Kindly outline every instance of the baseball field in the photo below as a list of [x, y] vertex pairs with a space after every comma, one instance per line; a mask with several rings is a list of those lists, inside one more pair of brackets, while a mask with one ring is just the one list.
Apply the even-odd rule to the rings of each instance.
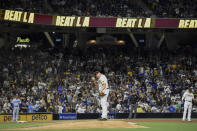
[[144, 131], [197, 131], [197, 119], [193, 119], [193, 121], [191, 122], [186, 122], [188, 121], [183, 122], [179, 119], [142, 119], [128, 120], [124, 119], [122, 120], [117, 120], [100, 121], [96, 120], [84, 120], [64, 121], [56, 121], [40, 122], [36, 122], [16, 123], [0, 123], [0, 131], [6, 131], [10, 130], [19, 131], [27, 130], [36, 131], [48, 131], [46, 130], [55, 131], [69, 131], [73, 130], [80, 131], [129, 131], [133, 130]]

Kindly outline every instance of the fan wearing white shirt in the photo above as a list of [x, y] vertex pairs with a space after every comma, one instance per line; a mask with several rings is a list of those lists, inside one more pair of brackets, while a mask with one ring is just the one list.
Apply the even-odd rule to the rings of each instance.
[[63, 108], [62, 104], [59, 104], [58, 109], [58, 114], [62, 114]]

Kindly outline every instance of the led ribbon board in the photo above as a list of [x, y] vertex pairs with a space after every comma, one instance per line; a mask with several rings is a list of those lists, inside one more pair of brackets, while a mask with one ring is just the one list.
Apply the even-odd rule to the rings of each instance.
[[173, 29], [180, 28], [184, 28], [182, 29], [191, 28], [197, 28], [197, 19], [195, 18], [190, 19], [176, 18], [129, 18], [109, 17], [92, 17], [86, 16], [82, 17], [76, 16], [55, 16], [43, 14], [33, 13], [20, 11], [12, 10], [4, 10], [0, 9], [0, 20], [7, 21], [23, 23], [32, 24], [37, 24], [48, 25], [64, 27], [82, 27], [86, 28], [91, 27], [103, 27], [124, 28], [175, 28]]

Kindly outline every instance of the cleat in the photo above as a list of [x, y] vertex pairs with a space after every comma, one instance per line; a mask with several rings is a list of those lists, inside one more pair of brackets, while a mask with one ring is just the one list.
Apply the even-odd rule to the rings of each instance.
[[108, 119], [104, 118], [101, 118], [100, 121], [106, 121]]

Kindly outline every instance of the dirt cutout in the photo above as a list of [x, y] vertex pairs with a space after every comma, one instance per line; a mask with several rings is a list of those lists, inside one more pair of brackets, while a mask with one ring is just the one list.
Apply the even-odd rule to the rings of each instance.
[[[94, 129], [111, 128], [149, 128], [147, 127], [138, 125], [132, 122], [130, 122], [122, 120], [110, 120], [106, 121], [92, 120], [77, 120], [73, 121], [61, 121], [57, 122], [57, 121], [52, 124], [52, 123], [46, 125], [38, 126], [35, 127], [35, 126], [20, 128], [14, 129], [17, 130], [36, 130], [59, 129]], [[14, 130], [13, 128], [12, 130]]]

